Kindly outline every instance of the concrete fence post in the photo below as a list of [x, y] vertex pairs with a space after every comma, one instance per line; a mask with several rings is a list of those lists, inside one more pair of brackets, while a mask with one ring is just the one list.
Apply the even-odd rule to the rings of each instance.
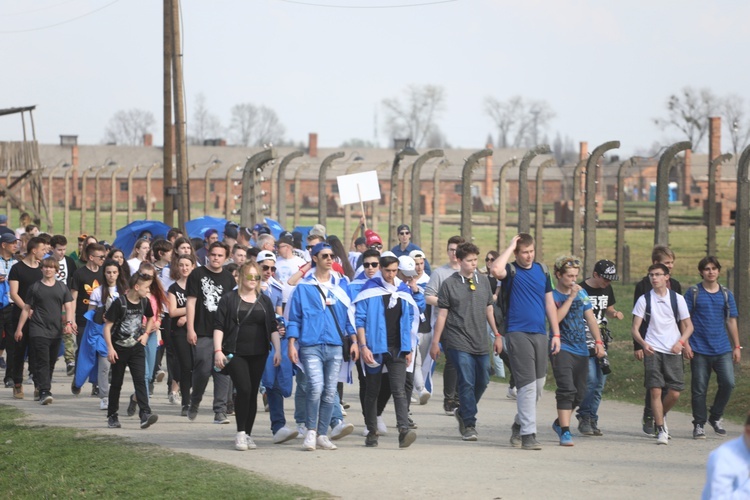
[[319, 169], [318, 182], [318, 207], [319, 211], [318, 216], [318, 222], [324, 226], [327, 226], [327, 196], [326, 181], [327, 171], [333, 161], [334, 161], [345, 156], [345, 152], [341, 151], [327, 156], [322, 162]]
[[530, 233], [530, 210], [528, 182], [528, 169], [534, 157], [538, 155], [552, 153], [549, 145], [543, 144], [534, 147], [525, 154], [519, 166], [519, 173], [518, 184], [519, 188], [518, 219], [518, 233]]
[[473, 201], [471, 192], [472, 182], [472, 176], [475, 169], [479, 164], [480, 159], [493, 155], [493, 149], [483, 149], [472, 154], [466, 159], [462, 171], [462, 190], [461, 213], [461, 226], [460, 231], [463, 238], [468, 242], [473, 241], [472, 232]]
[[295, 151], [283, 157], [280, 162], [277, 171], [277, 187], [276, 200], [277, 208], [276, 212], [280, 225], [286, 229], [287, 216], [286, 195], [286, 170], [291, 161], [304, 155], [304, 151]]
[[251, 227], [262, 219], [262, 215], [258, 198], [260, 194], [258, 191], [259, 187], [258, 181], [263, 170], [267, 163], [277, 158], [275, 148], [270, 148], [249, 157], [243, 169], [242, 184], [241, 213], [241, 220], [240, 225], [246, 227]]
[[536, 177], [535, 221], [535, 241], [536, 259], [542, 263], [544, 260], [544, 244], [543, 239], [544, 221], [543, 198], [544, 191], [543, 182], [543, 178], [544, 170], [557, 162], [554, 158], [549, 158], [538, 167]]
[[421, 240], [421, 203], [420, 188], [421, 170], [425, 163], [430, 159], [444, 156], [444, 151], [441, 149], [434, 149], [428, 151], [417, 158], [413, 164], [411, 175], [411, 222], [412, 242], [421, 247], [423, 247]]
[[[616, 230], [615, 259], [616, 265], [618, 269], [622, 273], [624, 263], [625, 241], [625, 225], [626, 221], [625, 210], [625, 204], [624, 181], [627, 172], [630, 167], [635, 165], [636, 159], [633, 157], [621, 163], [618, 169], [617, 180], [617, 209]], [[593, 267], [591, 270], [585, 270], [589, 273], [593, 271]]]
[[708, 179], [708, 187], [707, 228], [707, 256], [715, 256], [717, 251], [716, 244], [716, 180], [717, 167], [723, 163], [731, 160], [732, 154], [726, 153], [718, 156], [709, 162]]
[[586, 174], [585, 212], [584, 217], [584, 250], [585, 254], [584, 263], [584, 274], [592, 272], [597, 259], [596, 234], [596, 226], [598, 217], [596, 204], [597, 184], [597, 173], [596, 171], [599, 161], [606, 151], [620, 147], [620, 141], [610, 141], [599, 145], [587, 159]]
[[498, 179], [498, 221], [497, 244], [497, 251], [502, 252], [506, 245], [507, 208], [507, 191], [506, 178], [508, 169], [516, 166], [517, 162], [517, 158], [513, 157], [502, 165], [499, 170]]
[[679, 152], [692, 148], [692, 143], [689, 141], [682, 141], [674, 144], [667, 148], [661, 156], [657, 166], [656, 197], [656, 214], [655, 221], [654, 244], [669, 245], [669, 175], [672, 165], [672, 161]]
[[581, 202], [582, 196], [581, 181], [583, 170], [587, 160], [582, 158], [576, 166], [573, 173], [573, 211], [572, 234], [571, 255], [582, 255], [583, 251], [582, 235]]
[[736, 304], [739, 312], [738, 325], [741, 344], [747, 346], [750, 341], [750, 181], [749, 177], [750, 157], [750, 145], [741, 154], [738, 165], [734, 251], [734, 265], [735, 273], [734, 277]]
[[429, 257], [436, 263], [439, 253], [439, 249], [441, 245], [440, 240], [440, 181], [442, 170], [448, 167], [450, 163], [447, 159], [444, 159], [436, 166], [433, 177], [433, 216], [432, 249], [432, 255]]

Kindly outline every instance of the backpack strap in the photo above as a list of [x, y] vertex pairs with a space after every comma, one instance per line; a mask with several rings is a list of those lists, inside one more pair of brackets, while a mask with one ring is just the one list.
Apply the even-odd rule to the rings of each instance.
[[[724, 307], [723, 309], [725, 321], [729, 319], [730, 315], [728, 295], [729, 295], [728, 290], [724, 285], [720, 285], [720, 290], [723, 296], [724, 300]], [[699, 292], [699, 287], [696, 285], [692, 285], [687, 291], [692, 293], [692, 299], [693, 309], [695, 309], [697, 302], [697, 296]]]
[[677, 294], [674, 290], [670, 289], [669, 291], [671, 307], [672, 307], [673, 315], [679, 330], [679, 313], [677, 299]]

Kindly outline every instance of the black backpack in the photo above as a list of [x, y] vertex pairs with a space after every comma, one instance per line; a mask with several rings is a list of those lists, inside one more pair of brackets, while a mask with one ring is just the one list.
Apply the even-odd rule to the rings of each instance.
[[[730, 315], [729, 300], [729, 292], [727, 288], [722, 285], [719, 285], [722, 294], [724, 299], [724, 315], [725, 321], [729, 319]], [[697, 298], [699, 291], [699, 287], [696, 285], [689, 287], [688, 292], [692, 292], [692, 301], [693, 309], [694, 311], [697, 303]]]
[[[644, 339], [646, 334], [651, 317], [651, 290], [644, 295], [646, 304], [645, 307], [644, 316], [639, 331]], [[677, 300], [677, 294], [674, 290], [670, 289], [668, 290], [670, 297], [670, 302], [673, 313], [673, 315], [679, 330], [679, 314]]]

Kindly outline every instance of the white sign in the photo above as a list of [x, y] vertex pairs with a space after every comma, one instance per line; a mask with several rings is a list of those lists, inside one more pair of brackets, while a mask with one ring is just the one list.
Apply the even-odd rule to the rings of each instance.
[[341, 205], [345, 205], [374, 200], [380, 200], [381, 196], [376, 170], [347, 175], [338, 176], [337, 181]]

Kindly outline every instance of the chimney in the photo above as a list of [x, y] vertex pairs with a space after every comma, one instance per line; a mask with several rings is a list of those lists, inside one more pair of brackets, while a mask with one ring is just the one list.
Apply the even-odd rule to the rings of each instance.
[[316, 159], [318, 151], [318, 137], [317, 133], [309, 133], [308, 148], [308, 155]]
[[691, 198], [692, 176], [691, 168], [692, 164], [692, 151], [689, 149], [685, 151], [684, 157], [683, 180], [682, 178], [683, 192], [683, 205], [691, 208]]
[[152, 147], [153, 145], [153, 136], [151, 133], [147, 133], [143, 135], [143, 146], [148, 147]]
[[[721, 117], [709, 117], [709, 162], [712, 161], [721, 154]], [[716, 172], [716, 183], [720, 182], [721, 176], [721, 165], [717, 165]], [[717, 193], [719, 190], [717, 186]]]
[[588, 146], [586, 141], [583, 141], [579, 143], [579, 161], [582, 160], [586, 159], [588, 156]]
[[79, 165], [79, 152], [78, 145], [73, 145], [71, 149], [71, 163], [73, 167], [78, 167]]
[[[485, 196], [489, 197], [491, 200], [494, 199], [493, 184], [493, 156], [492, 155], [485, 157]], [[487, 149], [491, 149], [494, 147], [489, 142], [486, 146]]]

